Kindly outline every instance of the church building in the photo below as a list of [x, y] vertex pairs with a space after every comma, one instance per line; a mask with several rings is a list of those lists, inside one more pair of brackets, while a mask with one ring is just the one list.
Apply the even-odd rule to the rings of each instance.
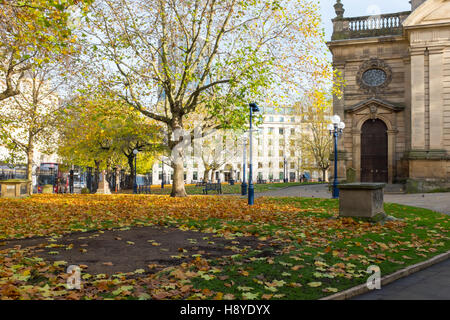
[[336, 16], [333, 20], [333, 38], [328, 44], [333, 56], [333, 64], [345, 81], [342, 98], [335, 97], [333, 103], [334, 113], [339, 115], [346, 122], [346, 128], [339, 142], [338, 161], [338, 175], [340, 180], [367, 182], [404, 183], [410, 191], [423, 191], [450, 186], [450, 0], [411, 0], [411, 11], [362, 17], [344, 17], [344, 3], [337, 0], [335, 6]]

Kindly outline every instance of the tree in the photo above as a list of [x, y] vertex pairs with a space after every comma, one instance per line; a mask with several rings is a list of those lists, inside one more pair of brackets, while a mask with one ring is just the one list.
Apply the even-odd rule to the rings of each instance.
[[82, 96], [76, 97], [65, 111], [65, 121], [61, 123], [59, 129], [60, 135], [58, 153], [64, 160], [68, 164], [90, 167], [95, 166], [97, 173], [102, 168], [111, 168], [115, 166], [123, 167], [128, 165], [133, 179], [134, 175], [134, 157], [133, 150], [137, 149], [141, 154], [140, 166], [145, 167], [145, 163], [152, 162], [154, 154], [161, 151], [161, 128], [153, 121], [145, 117], [119, 100], [105, 94], [97, 92], [83, 92]]
[[330, 159], [333, 141], [327, 127], [330, 122], [332, 107], [332, 99], [322, 91], [317, 90], [306, 99], [302, 105], [302, 123], [304, 127], [299, 136], [297, 143], [301, 146], [302, 162], [303, 169], [317, 169], [321, 171], [323, 181], [326, 181], [327, 176], [326, 174], [330, 166]]
[[200, 105], [208, 116], [202, 127], [203, 130], [237, 128], [244, 127], [248, 121], [248, 103], [255, 101], [278, 103], [293, 98], [300, 90], [307, 90], [308, 84], [323, 81], [323, 77], [330, 71], [323, 52], [323, 34], [320, 28], [320, 17], [317, 4], [311, 0], [195, 0], [191, 1], [177, 0], [99, 0], [92, 7], [88, 25], [83, 31], [92, 72], [100, 78], [102, 86], [107, 87], [124, 101], [147, 117], [161, 122], [167, 129], [167, 145], [171, 153], [171, 164], [174, 170], [174, 181], [171, 196], [186, 196], [183, 175], [184, 146], [194, 133], [186, 130], [189, 117], [196, 114]]
[[10, 154], [11, 158], [19, 159], [25, 157], [27, 165], [27, 179], [32, 180], [32, 172], [33, 158], [36, 147], [45, 150], [50, 150], [56, 140], [55, 129], [61, 115], [62, 105], [58, 96], [57, 91], [63, 84], [64, 80], [58, 81], [56, 74], [57, 66], [44, 65], [34, 70], [28, 70], [21, 83], [18, 94], [2, 101], [0, 105], [0, 141], [6, 147]]
[[36, 66], [50, 62], [50, 59], [55, 59], [57, 53], [63, 56], [73, 52], [74, 47], [71, 45], [77, 40], [71, 32], [71, 14], [75, 5], [85, 12], [92, 0], [67, 0], [63, 1], [49, 0], [0, 0], [0, 101], [19, 95], [20, 82], [25, 79], [27, 72]]

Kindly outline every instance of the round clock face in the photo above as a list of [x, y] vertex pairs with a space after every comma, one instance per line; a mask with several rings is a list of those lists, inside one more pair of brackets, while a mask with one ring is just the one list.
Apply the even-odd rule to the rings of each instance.
[[382, 85], [386, 82], [387, 78], [387, 76], [386, 72], [380, 69], [377, 69], [373, 68], [375, 69], [370, 69], [364, 72], [362, 76], [362, 81], [368, 86], [373, 87], [377, 87]]

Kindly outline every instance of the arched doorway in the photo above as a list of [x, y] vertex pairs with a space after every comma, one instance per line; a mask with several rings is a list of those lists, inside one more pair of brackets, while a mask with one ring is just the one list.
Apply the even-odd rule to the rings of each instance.
[[374, 120], [370, 119], [364, 123], [361, 129], [361, 182], [388, 182], [388, 141], [387, 126], [382, 120], [378, 119]]

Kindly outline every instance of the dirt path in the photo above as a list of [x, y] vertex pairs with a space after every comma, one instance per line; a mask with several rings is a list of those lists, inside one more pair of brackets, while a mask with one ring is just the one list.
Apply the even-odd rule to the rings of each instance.
[[104, 273], [108, 274], [133, 272], [138, 269], [155, 272], [169, 266], [178, 265], [200, 255], [204, 258], [230, 256], [247, 249], [263, 247], [265, 244], [255, 238], [238, 238], [231, 240], [212, 234], [189, 231], [183, 231], [175, 228], [161, 227], [135, 227], [130, 229], [111, 230], [69, 234], [59, 238], [42, 238], [6, 241], [0, 247], [0, 251], [17, 246], [24, 248], [31, 247], [31, 253], [48, 261], [65, 261], [70, 265], [87, 266], [87, 272], [91, 274]]

